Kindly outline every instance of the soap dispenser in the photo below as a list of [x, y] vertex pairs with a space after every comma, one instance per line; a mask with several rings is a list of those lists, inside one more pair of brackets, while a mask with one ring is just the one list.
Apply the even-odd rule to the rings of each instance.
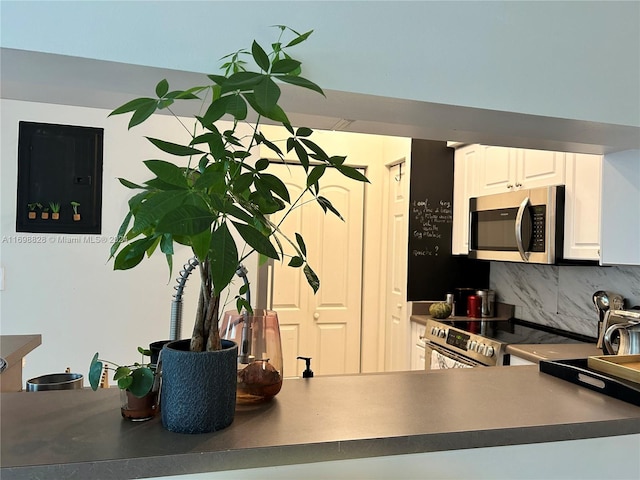
[[305, 360], [306, 365], [306, 369], [303, 372], [302, 377], [305, 378], [311, 378], [315, 375], [314, 374], [310, 367], [311, 359], [311, 357], [306, 357], [298, 356], [297, 359]]

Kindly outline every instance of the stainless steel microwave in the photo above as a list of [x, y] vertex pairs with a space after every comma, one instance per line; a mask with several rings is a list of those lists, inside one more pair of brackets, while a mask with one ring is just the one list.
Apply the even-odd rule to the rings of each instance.
[[545, 264], [554, 264], [562, 259], [564, 220], [564, 186], [559, 185], [470, 198], [469, 257], [477, 259]]

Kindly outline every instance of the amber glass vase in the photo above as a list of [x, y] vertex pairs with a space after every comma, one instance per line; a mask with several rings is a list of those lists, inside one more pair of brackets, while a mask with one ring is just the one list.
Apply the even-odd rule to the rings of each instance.
[[283, 365], [281, 341], [278, 318], [275, 311], [256, 309], [251, 313], [239, 313], [235, 311], [225, 312], [221, 327], [221, 338], [236, 342], [238, 346], [238, 371], [237, 404], [248, 404], [264, 402], [272, 399], [281, 390], [283, 377]]

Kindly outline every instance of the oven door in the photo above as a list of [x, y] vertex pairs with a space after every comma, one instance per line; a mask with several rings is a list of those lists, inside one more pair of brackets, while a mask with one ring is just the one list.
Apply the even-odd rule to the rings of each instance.
[[460, 355], [445, 348], [431, 342], [425, 340], [425, 370], [435, 370], [455, 368], [469, 368], [486, 366], [478, 362], [469, 358]]

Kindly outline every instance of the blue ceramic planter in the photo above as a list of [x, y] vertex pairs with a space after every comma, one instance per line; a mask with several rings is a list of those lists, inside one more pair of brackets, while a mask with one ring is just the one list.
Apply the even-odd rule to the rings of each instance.
[[222, 350], [211, 352], [189, 352], [190, 340], [178, 340], [167, 344], [162, 350], [161, 416], [164, 427], [170, 431], [180, 433], [207, 433], [224, 429], [233, 422], [235, 411], [237, 379], [237, 344], [231, 341], [222, 340]]

